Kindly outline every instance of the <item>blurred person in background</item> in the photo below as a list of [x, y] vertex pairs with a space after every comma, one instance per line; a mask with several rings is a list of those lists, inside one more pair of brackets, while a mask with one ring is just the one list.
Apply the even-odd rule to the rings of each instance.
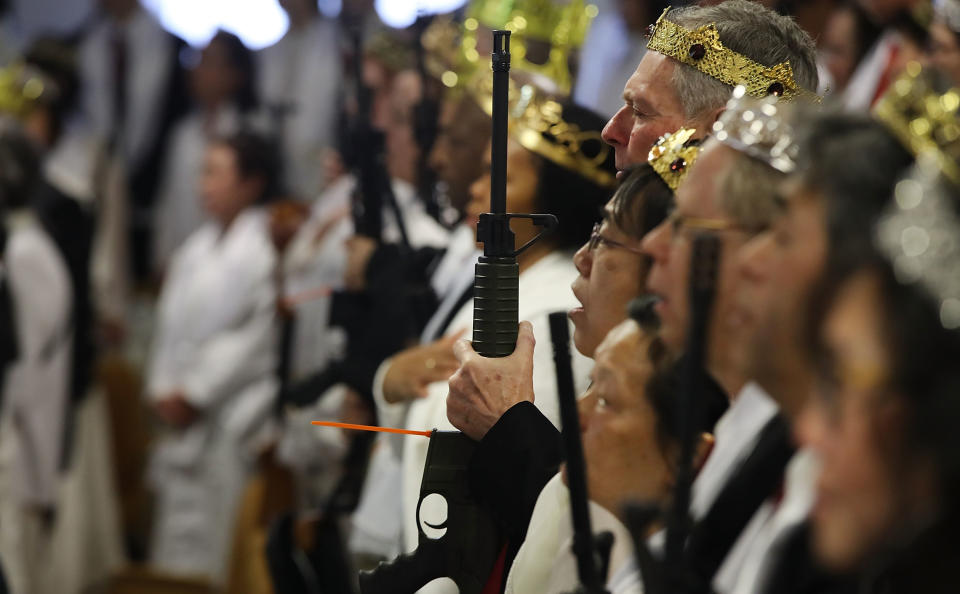
[[153, 254], [155, 275], [161, 279], [172, 253], [205, 221], [198, 193], [204, 155], [211, 139], [229, 135], [239, 130], [257, 106], [255, 86], [254, 56], [236, 35], [219, 30], [200, 53], [199, 61], [190, 73], [190, 92], [193, 110], [175, 125], [171, 135], [157, 197]]
[[954, 86], [960, 86], [960, 0], [938, 0], [935, 5], [936, 9], [936, 17], [930, 28], [931, 40], [931, 47], [930, 51], [931, 63], [952, 79]]
[[170, 131], [174, 123], [187, 109], [186, 78], [178, 57], [186, 44], [169, 33], [135, 0], [100, 0], [98, 16], [83, 36], [79, 48], [79, 64], [82, 89], [81, 101], [83, 114], [93, 130], [108, 145], [111, 156], [123, 166], [128, 205], [127, 222], [130, 235], [130, 266], [135, 279], [144, 280], [149, 276], [152, 223], [151, 212]]
[[274, 132], [281, 140], [287, 188], [296, 196], [306, 201], [317, 195], [328, 180], [323, 179], [321, 156], [324, 150], [332, 148], [336, 140], [336, 123], [342, 83], [340, 41], [340, 31], [336, 22], [325, 18], [320, 14], [316, 0], [279, 0], [289, 19], [290, 27], [286, 35], [274, 45], [261, 51], [258, 60], [257, 87]]
[[40, 158], [35, 148], [8, 118], [0, 122], [0, 210], [7, 238], [3, 258], [3, 265], [12, 305], [18, 355], [7, 370], [2, 389], [2, 407], [0, 411], [0, 524], [0, 559], [14, 592], [45, 592], [52, 546], [52, 535], [60, 482], [59, 467], [64, 435], [63, 427], [69, 399], [73, 301], [69, 272], [53, 240], [41, 225], [32, 204], [41, 181]]
[[276, 194], [276, 162], [275, 148], [259, 136], [243, 132], [212, 142], [206, 154], [201, 190], [204, 208], [211, 220], [191, 235], [173, 257], [159, 301], [154, 345], [147, 374], [146, 395], [153, 409], [166, 428], [154, 449], [149, 476], [157, 498], [150, 559], [160, 569], [180, 574], [196, 574], [222, 584], [238, 497], [259, 450], [276, 394], [277, 382], [275, 255], [270, 240], [267, 216], [259, 206]]
[[878, 38], [880, 31], [868, 17], [860, 5], [852, 1], [846, 1], [839, 5], [830, 15], [823, 34], [818, 43], [820, 56], [820, 64], [829, 76], [823, 82], [832, 96], [842, 96], [855, 70]]

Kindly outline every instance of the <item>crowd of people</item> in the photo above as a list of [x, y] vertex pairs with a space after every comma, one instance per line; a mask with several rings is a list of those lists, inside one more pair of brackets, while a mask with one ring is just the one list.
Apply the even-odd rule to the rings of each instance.
[[[561, 433], [580, 430], [591, 526], [610, 546], [590, 555], [605, 591], [615, 594], [945, 593], [958, 591], [955, 496], [960, 495], [960, 211], [960, 3], [956, 0], [730, 0], [697, 2], [472, 0], [454, 14], [423, 17], [406, 31], [385, 28], [369, 1], [345, 1], [337, 19], [322, 15], [315, 0], [280, 0], [291, 27], [277, 44], [255, 53], [225, 30], [197, 49], [168, 33], [138, 0], [101, 0], [93, 20], [75, 35], [0, 42], [0, 591], [27, 594], [102, 592], [358, 593], [358, 571], [389, 576], [390, 592], [591, 593], [570, 515], [580, 502]], [[505, 187], [507, 212], [553, 215], [558, 223], [545, 232], [537, 219], [515, 218], [519, 333], [512, 355], [485, 358], [472, 345], [478, 226], [492, 207], [492, 30], [512, 30]], [[421, 490], [433, 440], [418, 436], [313, 426], [315, 420], [415, 431], [459, 431], [476, 443], [458, 476], [479, 511], [467, 527], [447, 516], [461, 503]], [[561, 388], [548, 318], [567, 311], [580, 428], [561, 425]], [[389, 575], [376, 566], [442, 541], [444, 566]]]

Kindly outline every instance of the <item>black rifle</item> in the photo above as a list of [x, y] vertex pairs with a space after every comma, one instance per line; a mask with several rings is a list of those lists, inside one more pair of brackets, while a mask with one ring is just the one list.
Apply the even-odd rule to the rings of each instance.
[[[480, 594], [499, 553], [499, 537], [489, 510], [475, 500], [470, 490], [467, 476], [468, 464], [477, 446], [476, 442], [461, 432], [434, 430], [431, 435], [417, 508], [419, 540], [418, 548], [413, 553], [401, 556], [388, 564], [381, 564], [373, 572], [360, 572], [360, 589], [363, 594], [412, 594], [429, 582], [440, 577], [449, 577], [456, 583], [461, 594]], [[429, 528], [446, 531], [440, 538], [430, 538], [421, 527], [420, 509], [426, 497], [432, 494], [440, 494], [447, 501], [447, 519], [438, 525], [426, 523]]]
[[720, 248], [719, 238], [714, 234], [704, 232], [695, 237], [693, 241], [689, 286], [691, 315], [678, 394], [678, 434], [681, 446], [672, 501], [666, 515], [667, 524], [665, 558], [661, 561], [656, 561], [647, 548], [644, 536], [651, 521], [664, 515], [649, 506], [632, 506], [627, 509], [628, 526], [633, 534], [638, 563], [642, 571], [645, 592], [649, 594], [702, 594], [710, 591], [709, 583], [704, 583], [692, 569], [686, 553], [686, 546], [692, 525], [689, 513], [692, 484], [694, 476], [693, 461], [697, 439], [697, 430], [705, 413], [703, 399], [707, 389], [705, 365], [709, 323], [715, 294]]
[[597, 536], [595, 541], [590, 522], [585, 463], [580, 435], [580, 425], [569, 348], [568, 318], [566, 312], [554, 312], [549, 315], [549, 320], [554, 353], [563, 438], [565, 451], [567, 479], [570, 494], [571, 514], [574, 535], [572, 548], [576, 557], [580, 587], [576, 594], [606, 594], [604, 577], [608, 574], [609, 555], [614, 536], [606, 531]]
[[403, 246], [409, 246], [409, 241], [402, 215], [393, 192], [385, 157], [385, 134], [370, 124], [372, 99], [370, 90], [366, 87], [363, 77], [363, 52], [360, 26], [353, 26], [351, 32], [354, 54], [353, 69], [356, 86], [357, 112], [353, 126], [350, 151], [357, 179], [352, 210], [355, 232], [378, 241], [382, 240], [383, 212], [384, 205], [391, 209], [397, 224]]
[[[434, 578], [446, 576], [457, 582], [461, 594], [476, 594], [481, 592], [495, 564], [502, 540], [490, 509], [476, 500], [470, 491], [466, 469], [478, 444], [462, 433], [433, 431], [427, 456], [418, 511], [419, 546], [417, 550], [371, 572], [360, 574], [361, 593], [366, 594], [411, 594]], [[493, 34], [493, 123], [491, 185], [491, 212], [481, 214], [478, 226], [478, 240], [484, 242], [484, 253], [476, 267], [473, 344], [477, 353], [486, 357], [508, 356], [514, 351], [518, 330], [518, 271], [517, 256], [540, 237], [542, 233], [517, 250], [509, 222], [511, 218], [528, 218], [549, 230], [557, 224], [553, 215], [512, 214], [506, 212], [506, 174], [508, 87], [510, 62], [509, 43], [510, 32], [495, 30]], [[419, 512], [424, 496], [437, 492], [447, 498], [448, 518], [441, 526], [447, 529], [440, 539], [429, 539], [420, 527]]]

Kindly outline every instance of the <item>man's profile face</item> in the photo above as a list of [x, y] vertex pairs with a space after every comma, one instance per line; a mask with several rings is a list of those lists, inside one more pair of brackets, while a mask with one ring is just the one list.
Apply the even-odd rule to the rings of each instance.
[[620, 172], [633, 165], [646, 162], [650, 148], [660, 136], [674, 131], [684, 126], [686, 120], [682, 104], [673, 87], [672, 78], [677, 62], [657, 52], [647, 51], [636, 70], [626, 83], [624, 90], [624, 106], [607, 122], [602, 134], [605, 141], [615, 148], [616, 169]]
[[782, 382], [795, 378], [795, 374], [809, 372], [803, 345], [803, 334], [808, 324], [808, 303], [815, 284], [822, 272], [827, 254], [827, 241], [822, 197], [818, 193], [791, 180], [783, 184], [781, 192], [785, 199], [785, 213], [774, 221], [771, 229], [752, 238], [740, 252], [738, 266], [739, 279], [736, 303], [730, 321], [731, 325], [739, 326], [743, 333], [752, 337], [748, 352], [751, 375], [772, 392], [777, 392]]
[[693, 238], [698, 232], [696, 225], [697, 219], [726, 224], [731, 227], [717, 232], [721, 245], [716, 290], [709, 329], [708, 361], [715, 360], [719, 352], [734, 352], [739, 346], [733, 343], [740, 339], [725, 328], [734, 300], [736, 285], [736, 254], [749, 236], [737, 227], [722, 207], [722, 182], [740, 154], [733, 149], [712, 140], [707, 142], [677, 193], [675, 212], [643, 239], [642, 248], [654, 260], [647, 282], [647, 289], [662, 300], [654, 307], [661, 320], [660, 336], [670, 350], [678, 354], [684, 350], [689, 321], [689, 280]]

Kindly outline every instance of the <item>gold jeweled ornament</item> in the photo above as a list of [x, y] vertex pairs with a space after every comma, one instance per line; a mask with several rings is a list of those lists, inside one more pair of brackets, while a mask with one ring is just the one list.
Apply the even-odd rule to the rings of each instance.
[[938, 81], [934, 73], [924, 71], [919, 63], [914, 62], [907, 65], [903, 75], [895, 81], [874, 107], [872, 115], [889, 129], [916, 158], [927, 153], [937, 162], [942, 172], [953, 184], [960, 187], [960, 109], [960, 88], [950, 88], [945, 91], [938, 90]]
[[21, 63], [16, 63], [0, 69], [0, 113], [6, 113], [19, 118], [24, 117], [42, 98], [50, 97], [57, 92], [56, 87], [50, 79], [36, 69]]
[[661, 137], [651, 149], [648, 156], [648, 162], [671, 190], [675, 192], [696, 160], [700, 149], [699, 144], [688, 144], [695, 134], [697, 130], [682, 128], [672, 134], [668, 133]]
[[822, 99], [814, 93], [801, 87], [795, 80], [789, 61], [768, 68], [739, 53], [725, 47], [721, 41], [718, 29], [713, 23], [690, 30], [666, 19], [670, 6], [651, 27], [647, 48], [672, 58], [730, 86], [743, 85], [750, 96], [761, 98], [772, 94], [788, 101], [799, 98], [819, 103]]

